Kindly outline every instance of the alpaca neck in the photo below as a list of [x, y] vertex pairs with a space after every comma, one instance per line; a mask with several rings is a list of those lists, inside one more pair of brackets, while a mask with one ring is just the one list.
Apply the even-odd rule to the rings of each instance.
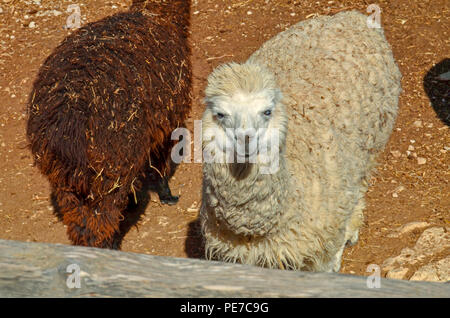
[[239, 235], [252, 236], [267, 235], [278, 222], [283, 211], [287, 196], [289, 181], [289, 174], [287, 170], [284, 156], [279, 154], [278, 168], [267, 174], [269, 166], [257, 163], [235, 164], [223, 164], [213, 163], [204, 165], [206, 177], [204, 186], [209, 196], [209, 202], [206, 202], [206, 208], [210, 207], [210, 212], [223, 227]]
[[139, 11], [143, 12], [147, 11], [151, 14], [155, 14], [165, 16], [171, 18], [173, 22], [182, 27], [187, 27], [190, 23], [190, 14], [191, 0], [134, 0], [130, 9], [132, 11]]

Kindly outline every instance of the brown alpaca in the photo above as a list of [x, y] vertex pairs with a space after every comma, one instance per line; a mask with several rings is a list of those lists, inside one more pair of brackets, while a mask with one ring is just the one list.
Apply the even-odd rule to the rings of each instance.
[[85, 26], [66, 38], [45, 61], [40, 70], [29, 99], [27, 133], [36, 165], [49, 180], [53, 190], [53, 195], [71, 241], [77, 245], [113, 248], [120, 248], [122, 236], [119, 224], [128, 216], [124, 212], [129, 202], [141, 188], [146, 175], [152, 174], [158, 178], [157, 189], [160, 199], [164, 203], [174, 204], [179, 199], [171, 194], [167, 181], [172, 172], [170, 155], [174, 142], [170, 137], [173, 130], [183, 126], [191, 107], [191, 68], [188, 36], [190, 1], [182, 0], [156, 1], [136, 1], [129, 12], [116, 14]]

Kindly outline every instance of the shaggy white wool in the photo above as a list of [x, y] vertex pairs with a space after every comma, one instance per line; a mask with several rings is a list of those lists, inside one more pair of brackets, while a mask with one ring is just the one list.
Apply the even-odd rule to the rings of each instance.
[[[223, 150], [214, 139], [227, 139], [234, 148], [233, 136], [225, 133], [226, 128], [247, 126], [276, 128], [280, 131], [279, 154], [279, 169], [273, 174], [260, 174], [261, 159], [251, 164], [203, 163], [203, 196], [200, 216], [207, 258], [269, 267], [318, 271], [338, 271], [346, 242], [356, 243], [363, 219], [364, 195], [368, 187], [367, 180], [376, 162], [376, 157], [388, 141], [397, 114], [398, 98], [401, 91], [401, 76], [382, 29], [368, 28], [365, 15], [353, 10], [300, 22], [268, 41], [243, 64], [232, 63], [217, 68], [209, 77], [206, 92], [207, 107], [203, 117], [203, 147], [219, 153]], [[261, 112], [271, 109], [272, 114], [265, 123]], [[213, 137], [204, 133], [214, 128], [220, 132]], [[259, 102], [248, 102], [253, 98], [259, 98]], [[280, 87], [282, 95], [276, 90]]]

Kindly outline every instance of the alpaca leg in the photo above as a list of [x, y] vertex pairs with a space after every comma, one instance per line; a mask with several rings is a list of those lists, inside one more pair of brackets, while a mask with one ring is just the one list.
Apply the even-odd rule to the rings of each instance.
[[149, 189], [157, 193], [162, 204], [174, 205], [178, 202], [179, 198], [178, 196], [173, 196], [170, 189], [168, 182], [168, 177], [165, 177], [158, 174], [152, 171], [150, 171], [149, 185]]
[[167, 138], [164, 143], [162, 147], [156, 151], [151, 160], [152, 164], [154, 165], [150, 171], [150, 174], [152, 182], [152, 186], [153, 190], [157, 192], [161, 203], [170, 205], [174, 205], [178, 202], [179, 198], [178, 196], [173, 196], [170, 189], [168, 182], [169, 178], [171, 177], [175, 170], [175, 166], [171, 159], [171, 151], [175, 142], [169, 138]]
[[339, 272], [341, 265], [342, 257], [346, 244], [345, 236], [345, 232], [346, 228], [343, 222], [342, 225], [336, 224], [332, 227], [328, 228], [325, 232], [329, 234], [325, 237], [322, 237], [323, 244], [321, 244], [322, 248], [321, 250], [318, 250], [318, 255], [322, 254], [320, 258], [322, 261], [317, 263], [320, 265], [311, 269], [314, 271], [335, 272]]
[[178, 202], [179, 198], [178, 196], [173, 196], [171, 193], [170, 187], [169, 187], [167, 178], [164, 177], [159, 179], [156, 186], [156, 190], [158, 194], [161, 203], [165, 204], [172, 205], [176, 204]]
[[324, 251], [324, 256], [326, 257], [327, 261], [323, 263], [325, 265], [318, 268], [317, 271], [334, 272], [339, 272], [341, 265], [343, 252], [346, 246], [346, 242], [344, 234], [344, 228], [340, 229], [336, 229], [337, 231], [334, 235], [329, 237], [329, 239], [332, 243], [329, 248]]
[[334, 257], [332, 269], [333, 272], [339, 272], [341, 266], [342, 260], [342, 255], [346, 245], [344, 240], [344, 242], [341, 247], [338, 251]]
[[365, 207], [365, 203], [363, 198], [361, 198], [354, 210], [345, 228], [345, 233], [342, 241], [340, 247], [335, 255], [333, 260], [332, 271], [339, 272], [341, 265], [343, 252], [347, 244], [351, 244], [351, 245], [355, 244], [358, 240], [359, 234], [359, 230], [363, 222], [363, 211]]
[[350, 219], [347, 225], [346, 230], [345, 239], [348, 244], [353, 245], [358, 241], [359, 235], [359, 230], [362, 225], [364, 221], [364, 218], [363, 211], [365, 207], [365, 203], [363, 198], [362, 197], [356, 206]]

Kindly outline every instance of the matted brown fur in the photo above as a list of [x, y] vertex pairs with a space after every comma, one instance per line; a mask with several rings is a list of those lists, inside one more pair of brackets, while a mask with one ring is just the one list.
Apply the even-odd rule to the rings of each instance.
[[170, 153], [174, 143], [170, 138], [172, 131], [178, 127], [182, 127], [191, 107], [191, 66], [188, 36], [190, 1], [137, 1], [129, 12], [120, 13], [87, 25], [65, 39], [46, 60], [40, 70], [29, 99], [27, 133], [36, 164], [43, 174], [48, 176], [69, 237], [74, 244], [100, 247], [119, 248], [121, 242], [119, 224], [124, 218], [123, 210], [127, 207], [130, 194], [135, 195], [151, 165], [165, 176], [171, 175], [171, 164]]

